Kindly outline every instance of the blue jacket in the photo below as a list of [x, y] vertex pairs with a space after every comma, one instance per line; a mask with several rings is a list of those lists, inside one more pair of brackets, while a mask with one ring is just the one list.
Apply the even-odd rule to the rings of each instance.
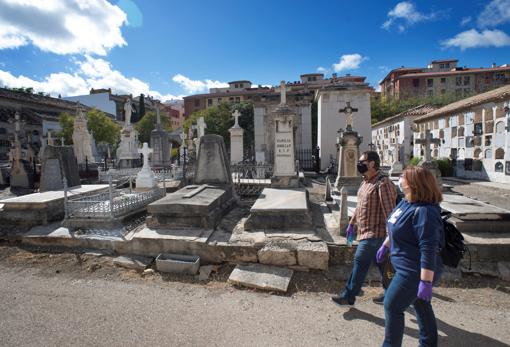
[[391, 261], [394, 269], [402, 273], [406, 273], [415, 275], [420, 273], [421, 267], [436, 272], [442, 271], [442, 262], [439, 254], [439, 250], [443, 242], [443, 225], [440, 212], [442, 212], [438, 204], [422, 203], [410, 203], [403, 199], [392, 212], [387, 222], [388, 232], [391, 243]]

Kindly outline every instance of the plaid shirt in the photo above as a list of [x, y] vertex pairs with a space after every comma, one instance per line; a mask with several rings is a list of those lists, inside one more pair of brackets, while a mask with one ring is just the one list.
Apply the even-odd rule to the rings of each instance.
[[390, 181], [389, 177], [386, 176], [379, 170], [375, 176], [368, 180], [364, 179], [360, 186], [357, 195], [357, 205], [351, 223], [357, 224], [357, 241], [372, 238], [382, 238], [386, 236], [386, 221], [395, 206], [397, 194], [394, 184]]

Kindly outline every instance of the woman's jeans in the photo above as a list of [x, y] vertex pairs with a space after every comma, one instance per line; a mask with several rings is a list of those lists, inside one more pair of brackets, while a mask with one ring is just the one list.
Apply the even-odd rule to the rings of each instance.
[[416, 313], [417, 322], [419, 326], [419, 336], [420, 346], [437, 346], [438, 341], [438, 337], [436, 321], [432, 307], [430, 302], [418, 299], [417, 295], [420, 278], [420, 274], [403, 274], [397, 271], [385, 293], [384, 305], [385, 315], [385, 337], [383, 346], [401, 346], [404, 332], [404, 310], [412, 304]]
[[[372, 238], [359, 241], [354, 258], [353, 268], [345, 289], [342, 293], [341, 296], [349, 301], [350, 304], [354, 304], [355, 298], [359, 293], [364, 282], [370, 266], [372, 262], [375, 262], [375, 256], [378, 250], [381, 246], [385, 238]], [[381, 265], [377, 264], [377, 265], [382, 276], [382, 269]]]

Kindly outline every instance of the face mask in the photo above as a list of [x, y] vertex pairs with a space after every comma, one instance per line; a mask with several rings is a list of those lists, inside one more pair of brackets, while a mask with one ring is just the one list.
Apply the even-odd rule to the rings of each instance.
[[363, 175], [365, 173], [368, 171], [368, 166], [364, 163], [358, 163], [357, 165], [357, 169], [359, 173]]
[[399, 177], [398, 184], [397, 184], [399, 189], [403, 194], [404, 192], [404, 190], [402, 186], [402, 177]]

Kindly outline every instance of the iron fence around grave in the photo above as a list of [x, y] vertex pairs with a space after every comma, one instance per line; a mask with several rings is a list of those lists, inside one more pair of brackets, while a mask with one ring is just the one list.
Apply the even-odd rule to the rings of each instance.
[[253, 196], [258, 196], [264, 188], [269, 187], [271, 183], [271, 177], [273, 173], [273, 165], [265, 163], [247, 163], [243, 162], [230, 165], [234, 187], [238, 195], [242, 197]]

